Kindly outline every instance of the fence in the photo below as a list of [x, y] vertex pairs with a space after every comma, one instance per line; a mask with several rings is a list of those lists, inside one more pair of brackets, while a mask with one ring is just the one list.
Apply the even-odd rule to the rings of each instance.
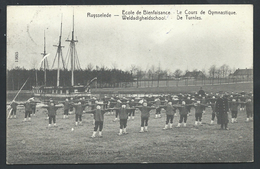
[[[165, 87], [184, 86], [197, 86], [212, 85], [229, 84], [244, 83], [253, 82], [253, 79], [251, 78], [209, 78], [205, 78], [203, 79], [170, 79], [150, 80], [138, 80], [131, 82], [121, 82], [115, 85], [114, 84], [115, 88], [126, 88], [131, 87], [138, 88], [157, 87]], [[107, 87], [101, 84], [100, 84], [96, 86], [98, 87], [96, 88], [105, 88]]]

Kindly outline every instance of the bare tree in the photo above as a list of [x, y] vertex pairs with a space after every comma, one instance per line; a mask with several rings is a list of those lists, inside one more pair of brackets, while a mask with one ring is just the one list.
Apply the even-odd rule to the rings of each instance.
[[220, 73], [221, 73], [223, 78], [227, 76], [229, 68], [229, 66], [225, 64], [224, 64], [218, 69], [220, 69]]
[[212, 65], [209, 69], [209, 76], [213, 78], [214, 80], [215, 76], [217, 69], [216, 65]]
[[137, 70], [137, 66], [132, 64], [130, 68], [130, 72], [134, 75], [136, 75]]
[[174, 75], [175, 78], [180, 78], [181, 77], [182, 71], [180, 69], [176, 69], [178, 70], [175, 70]]

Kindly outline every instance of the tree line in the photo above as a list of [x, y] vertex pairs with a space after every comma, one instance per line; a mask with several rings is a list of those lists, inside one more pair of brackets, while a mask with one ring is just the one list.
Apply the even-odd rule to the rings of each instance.
[[[144, 70], [144, 69], [135, 65], [131, 65], [130, 69], [124, 71], [117, 68], [116, 62], [111, 69], [104, 66], [99, 67], [99, 66], [94, 67], [91, 63], [85, 68], [87, 69], [75, 70], [74, 73], [75, 80], [74, 83], [76, 85], [87, 85], [91, 79], [97, 77], [98, 80], [91, 86], [101, 88], [106, 87], [123, 87], [122, 84], [126, 86], [131, 86], [132, 82], [137, 82], [137, 87], [139, 81], [146, 80], [159, 83], [160, 80], [180, 79], [188, 72], [194, 72], [201, 71], [206, 77], [214, 80], [216, 78], [227, 78], [230, 74], [235, 72], [236, 68], [230, 68], [228, 65], [224, 64], [218, 67], [212, 64], [208, 70], [203, 69], [201, 70], [194, 69], [190, 71], [191, 70], [184, 70], [177, 69], [173, 72], [170, 70], [161, 68], [160, 65], [157, 67], [153, 65], [149, 67]], [[29, 70], [19, 67], [15, 68], [7, 71], [7, 90], [19, 90], [25, 80], [29, 77], [28, 81], [23, 90], [31, 90], [33, 86], [39, 86], [44, 85], [44, 70], [30, 69]], [[46, 70], [46, 86], [57, 86], [57, 69], [52, 69], [50, 70]], [[60, 71], [60, 86], [71, 86], [71, 72], [65, 69]]]
[[131, 64], [130, 73], [131, 71], [136, 78], [136, 79], [143, 80], [152, 80], [169, 79], [180, 78], [186, 74], [188, 72], [195, 72], [200, 71], [208, 78], [225, 78], [229, 76], [230, 74], [235, 72], [236, 70], [236, 68], [230, 68], [228, 65], [224, 64], [223, 65], [218, 67], [215, 65], [209, 66], [211, 67], [207, 70], [204, 69], [200, 70], [196, 69], [190, 70], [186, 70], [176, 69], [176, 70], [172, 72], [171, 70], [167, 69], [162, 69], [160, 66], [156, 67], [153, 65], [145, 70], [137, 66]]
[[[92, 87], [106, 87], [118, 87], [120, 82], [124, 82], [129, 83], [133, 81], [133, 75], [129, 72], [116, 69], [100, 68], [101, 69], [96, 69], [74, 70], [74, 85], [87, 85], [93, 78], [97, 77], [97, 82], [92, 84]], [[7, 90], [19, 90], [28, 77], [29, 78], [26, 84], [22, 90], [31, 90], [33, 86], [41, 86], [45, 85], [44, 78], [44, 70], [42, 69], [39, 70], [35, 69], [29, 69], [29, 70], [22, 68], [17, 67], [7, 71]], [[56, 68], [51, 70], [46, 70], [46, 86], [57, 86], [57, 72]], [[71, 86], [71, 71], [67, 70], [60, 70], [60, 86]]]

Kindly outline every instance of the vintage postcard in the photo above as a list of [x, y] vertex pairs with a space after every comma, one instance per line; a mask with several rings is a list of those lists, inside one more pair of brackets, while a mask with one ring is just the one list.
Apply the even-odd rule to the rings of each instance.
[[7, 6], [7, 95], [6, 112], [7, 116], [6, 157], [6, 164], [78, 164], [101, 163], [199, 163], [254, 162], [253, 116], [253, 5], [106, 5], [73, 6]]

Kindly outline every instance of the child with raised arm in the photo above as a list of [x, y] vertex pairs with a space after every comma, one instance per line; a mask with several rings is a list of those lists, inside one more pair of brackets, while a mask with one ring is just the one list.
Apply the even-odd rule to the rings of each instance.
[[212, 115], [210, 124], [213, 124], [216, 116], [216, 110], [215, 112], [216, 108], [216, 101], [215, 96], [211, 96], [213, 97], [210, 99], [210, 105], [212, 109]]
[[166, 106], [160, 106], [166, 110], [166, 117], [167, 115], [166, 119], [166, 123], [164, 128], [163, 128], [164, 130], [168, 128], [169, 121], [170, 123], [169, 129], [170, 128], [172, 128], [173, 124], [174, 115], [176, 112], [176, 108], [172, 106], [172, 102], [168, 102]]
[[82, 117], [83, 111], [88, 104], [84, 104], [84, 106], [80, 100], [78, 103], [75, 103], [71, 106], [75, 107], [75, 125], [77, 126], [79, 122], [79, 125], [82, 125]]
[[187, 118], [188, 110], [191, 105], [186, 105], [186, 102], [184, 101], [182, 101], [182, 105], [178, 106], [174, 106], [177, 107], [179, 109], [180, 117], [180, 119], [178, 125], [175, 127], [180, 127], [182, 122], [184, 122], [184, 127], [186, 127]]
[[234, 97], [231, 101], [230, 103], [229, 101], [229, 110], [230, 108], [232, 118], [231, 119], [231, 123], [232, 123], [236, 122], [237, 124], [237, 118], [238, 108], [239, 104], [235, 98]]
[[202, 116], [203, 112], [207, 106], [206, 104], [202, 104], [200, 100], [198, 100], [197, 103], [194, 104], [195, 110], [195, 126], [199, 125], [197, 124], [202, 125]]
[[63, 119], [68, 118], [68, 114], [70, 106], [70, 103], [68, 98], [67, 97], [64, 103], [63, 102], [64, 106], [64, 113], [63, 118], [65, 118]]
[[150, 111], [153, 109], [157, 109], [154, 107], [149, 107], [147, 106], [147, 102], [143, 102], [143, 106], [139, 106], [135, 107], [138, 108], [141, 112], [141, 130], [139, 131], [140, 133], [147, 132], [148, 130], [148, 122], [150, 115]]
[[134, 109], [135, 103], [134, 99], [131, 99], [127, 105], [127, 108], [132, 108], [131, 112], [130, 110], [129, 113], [128, 119], [130, 119], [132, 115], [132, 121], [133, 119], [134, 121], [135, 111], [135, 107]]
[[134, 110], [136, 109], [134, 108], [126, 107], [126, 105], [124, 104], [120, 107], [122, 108], [114, 108], [115, 111], [116, 109], [119, 113], [120, 127], [118, 135], [120, 136], [120, 135], [124, 134], [128, 134], [126, 130], [128, 117], [129, 112], [133, 111]]
[[108, 110], [102, 110], [100, 105], [98, 105], [97, 104], [96, 109], [88, 111], [85, 112], [88, 113], [93, 113], [94, 115], [95, 124], [93, 133], [91, 137], [91, 138], [95, 138], [96, 136], [97, 131], [99, 128], [99, 137], [102, 137], [103, 124], [104, 120], [104, 113]]
[[245, 105], [246, 105], [246, 109], [247, 117], [246, 121], [248, 122], [249, 120], [253, 120], [253, 103], [251, 99], [248, 99]]
[[27, 121], [27, 117], [30, 122], [31, 120], [31, 118], [32, 106], [29, 100], [28, 100], [24, 103], [21, 104], [24, 105], [25, 109], [25, 117], [23, 121], [25, 121], [23, 122]]
[[10, 118], [14, 118], [12, 117], [16, 118], [16, 114], [17, 108], [18, 103], [16, 102], [14, 101], [16, 100], [13, 100], [10, 105], [12, 110], [11, 109], [11, 113]]
[[49, 100], [51, 101], [47, 104], [49, 105], [45, 105], [41, 107], [43, 108], [47, 108], [48, 112], [49, 122], [48, 127], [51, 127], [52, 122], [55, 128], [57, 126], [56, 123], [56, 111], [63, 106], [59, 106], [55, 104], [53, 100]]

